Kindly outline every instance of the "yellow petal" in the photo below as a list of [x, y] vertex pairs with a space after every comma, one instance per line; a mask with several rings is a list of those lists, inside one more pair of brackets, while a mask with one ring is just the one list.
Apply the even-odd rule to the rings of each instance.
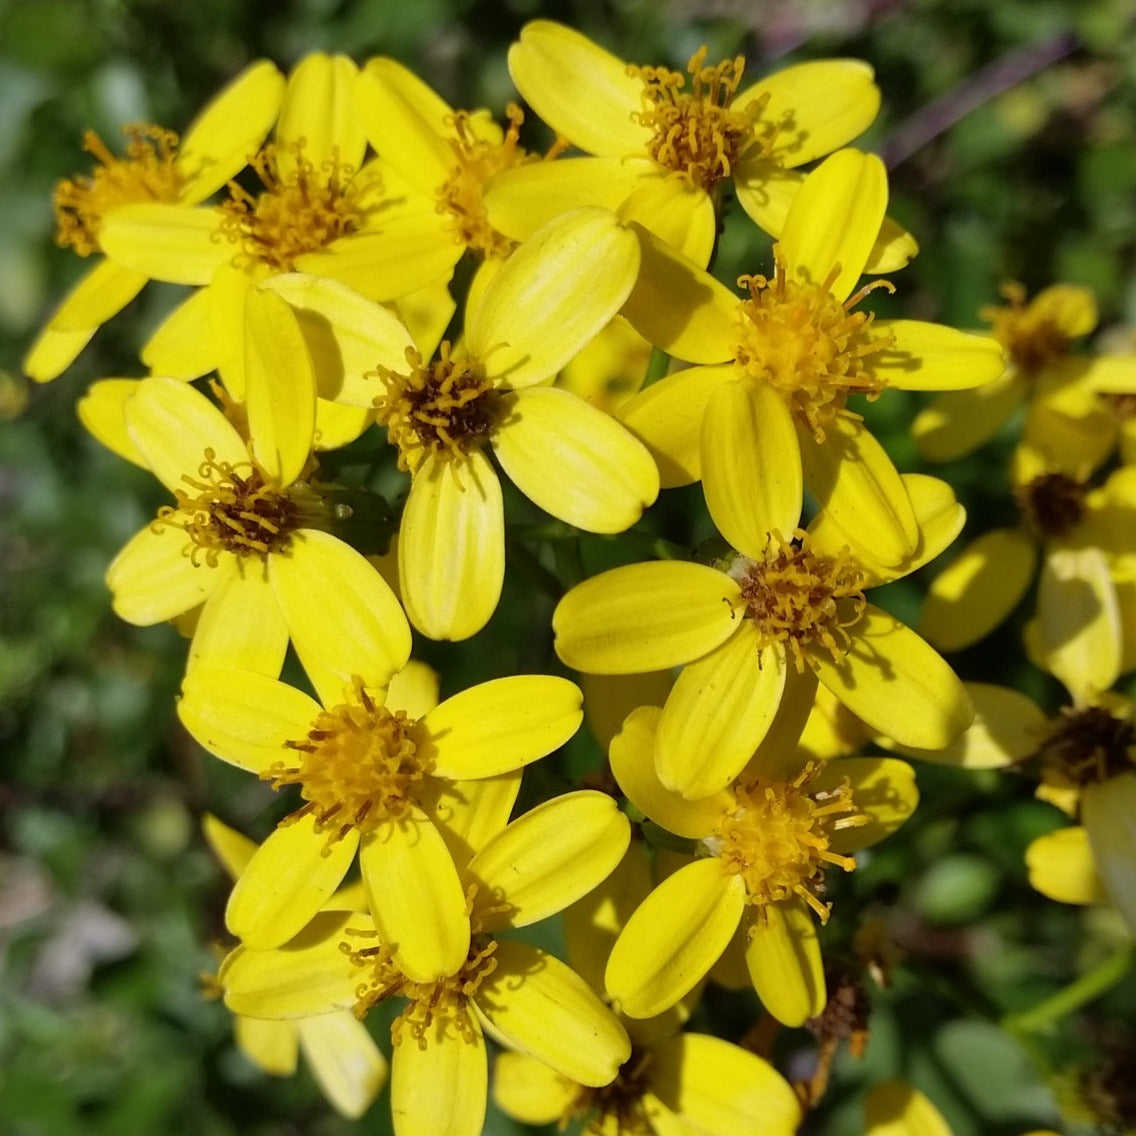
[[657, 772], [662, 784], [691, 799], [709, 797], [727, 787], [746, 765], [773, 722], [785, 682], [784, 653], [776, 648], [762, 649], [756, 625], [741, 618], [734, 634], [721, 646], [683, 669], [666, 701], [659, 722], [655, 759]]
[[920, 453], [926, 461], [939, 462], [950, 461], [967, 455], [995, 436], [1022, 402], [1025, 381], [1015, 372], [1009, 372], [1002, 377], [971, 391], [948, 392], [935, 398], [913, 421], [912, 431]]
[[793, 421], [784, 401], [768, 383], [739, 382], [720, 386], [708, 400], [701, 438], [701, 466], [707, 506], [714, 523], [731, 546], [752, 559], [762, 556], [771, 532], [793, 533], [800, 518], [803, 495], [803, 477], [800, 450]]
[[497, 1055], [494, 1064], [493, 1099], [498, 1108], [514, 1119], [527, 1124], [549, 1124], [567, 1113], [581, 1087], [529, 1055], [504, 1051]]
[[725, 874], [716, 857], [692, 861], [659, 884], [629, 919], [611, 952], [605, 976], [607, 990], [624, 1014], [637, 1018], [652, 1017], [673, 1005], [697, 984], [726, 948], [740, 922], [745, 904], [745, 886], [740, 876]]
[[635, 675], [613, 676], [579, 675], [579, 681], [584, 697], [584, 710], [587, 723], [602, 750], [606, 751], [612, 739], [620, 730], [629, 714], [638, 707], [662, 707], [673, 681], [670, 670], [660, 670]]
[[611, 769], [622, 791], [636, 807], [659, 826], [676, 835], [697, 840], [709, 835], [720, 818], [733, 808], [733, 796], [726, 789], [704, 798], [688, 799], [675, 790], [667, 788], [658, 777], [655, 764], [655, 745], [661, 711], [656, 707], [640, 707], [628, 716], [621, 731], [613, 738], [610, 749]]
[[534, 385], [557, 372], [616, 315], [633, 286], [639, 269], [639, 243], [608, 209], [588, 208], [571, 212], [549, 223], [518, 248], [490, 283], [465, 332], [469, 353], [484, 363], [488, 375], [510, 388]]
[[308, 675], [325, 704], [331, 706], [343, 701], [345, 692], [352, 690], [357, 676], [370, 688], [385, 687], [393, 674], [405, 664], [410, 655], [411, 633], [398, 601], [377, 570], [361, 554], [328, 533], [310, 529], [294, 532], [288, 553], [269, 557], [269, 576], [273, 590], [290, 631], [294, 647]]
[[212, 296], [209, 288], [195, 290], [167, 316], [146, 342], [141, 351], [141, 359], [152, 374], [187, 380], [199, 378], [217, 367], [211, 335], [210, 312]]
[[417, 796], [419, 805], [434, 822], [450, 850], [455, 864], [465, 864], [498, 833], [506, 826], [521, 785], [521, 769], [493, 777], [474, 780], [448, 781], [438, 778], [430, 778]]
[[816, 285], [821, 285], [838, 265], [841, 270], [829, 287], [832, 295], [841, 302], [848, 298], [857, 284], [876, 241], [886, 211], [888, 196], [887, 175], [882, 162], [877, 156], [853, 150], [841, 150], [829, 157], [808, 176], [794, 199], [780, 236], [780, 247], [787, 264], [789, 277]]
[[288, 486], [299, 477], [311, 453], [315, 423], [316, 388], [314, 370], [298, 321], [287, 303], [272, 292], [253, 289], [246, 298], [245, 317], [246, 321], [245, 354], [246, 403], [251, 449], [259, 465], [276, 485]]
[[415, 474], [401, 521], [398, 545], [400, 590], [407, 614], [416, 629], [432, 638], [462, 640], [482, 629], [496, 609], [504, 577], [505, 541], [503, 504], [498, 476], [484, 453], [473, 449], [461, 463], [450, 463], [431, 456]]
[[269, 1075], [287, 1077], [294, 1075], [297, 1068], [299, 1053], [299, 1034], [294, 1022], [261, 1020], [237, 1015], [234, 1020], [234, 1039], [239, 1049], [256, 1067]]
[[126, 427], [125, 404], [137, 389], [138, 379], [103, 379], [92, 384], [77, 405], [77, 413], [80, 420], [93, 437], [117, 455], [145, 469], [149, 468], [146, 458], [134, 443]]
[[392, 710], [400, 709], [405, 711], [410, 719], [420, 719], [439, 704], [439, 675], [430, 665], [417, 660], [411, 660], [393, 676], [387, 688], [386, 706]]
[[801, 673], [794, 667], [784, 667], [784, 684], [776, 714], [758, 747], [737, 779], [744, 781], [760, 777], [790, 781], [799, 774], [808, 757], [801, 751], [803, 732], [822, 690], [813, 671], [807, 668]]
[[865, 1101], [866, 1136], [951, 1136], [950, 1128], [933, 1104], [919, 1091], [899, 1081], [880, 1083], [872, 1088]]
[[212, 282], [206, 290], [210, 296], [209, 311], [210, 336], [215, 356], [216, 366], [227, 393], [237, 402], [244, 402], [246, 398], [245, 370], [246, 356], [245, 344], [246, 336], [245, 309], [248, 295], [263, 274], [254, 264], [243, 264], [239, 267], [235, 264], [222, 265], [214, 275]]
[[659, 479], [655, 463], [647, 449], [614, 419], [569, 392], [544, 386], [519, 391], [503, 401], [509, 414], [492, 435], [493, 448], [506, 474], [528, 498], [549, 514], [587, 532], [620, 533], [633, 525], [657, 496]]
[[466, 896], [448, 848], [432, 822], [421, 811], [412, 808], [403, 819], [386, 821], [364, 837], [359, 848], [360, 865], [376, 926], [383, 941], [391, 946], [393, 962], [412, 981], [427, 982], [455, 973], [465, 960], [470, 944], [470, 924], [466, 909]]
[[869, 337], [872, 342], [892, 340], [886, 348], [870, 356], [869, 363], [872, 373], [894, 388], [913, 390], [961, 390], [980, 386], [998, 378], [1004, 371], [1005, 364], [1002, 346], [993, 338], [968, 333], [938, 324], [911, 320], [876, 320], [871, 326]]
[[1098, 310], [1092, 290], [1083, 286], [1064, 284], [1055, 284], [1044, 289], [1036, 295], [1028, 305], [1031, 315], [1039, 322], [1051, 322], [1067, 337], [1073, 339], [1086, 335], [1096, 327], [1098, 319]]
[[682, 177], [669, 176], [665, 170], [658, 170], [658, 176], [645, 180], [631, 192], [618, 208], [619, 219], [626, 223], [635, 222], [700, 267], [706, 267], [712, 257], [717, 237], [717, 218], [713, 202], [705, 190]]
[[630, 825], [612, 797], [602, 792], [582, 790], [550, 799], [519, 817], [486, 844], [469, 863], [463, 875], [479, 885], [474, 900], [474, 914], [485, 931], [527, 926], [560, 911], [595, 888], [620, 862], [630, 842]]
[[1097, 869], [1087, 830], [1081, 826], [1068, 826], [1037, 838], [1026, 849], [1025, 858], [1031, 885], [1043, 895], [1058, 902], [1082, 905], [1104, 905], [1110, 902]]
[[391, 1112], [398, 1136], [480, 1136], [484, 1125], [488, 1086], [488, 1059], [482, 1031], [474, 1014], [463, 1005], [454, 1012], [461, 1016], [461, 1024], [449, 1021], [428, 1036], [425, 1046], [419, 1046], [409, 1034], [394, 1048], [391, 1071]]
[[864, 274], [880, 274], [896, 272], [906, 266], [919, 252], [919, 245], [913, 236], [894, 220], [890, 216], [886, 216], [864, 269]]
[[986, 532], [965, 548], [931, 583], [919, 625], [920, 632], [939, 648], [948, 651], [958, 650], [978, 642], [1006, 619], [1025, 595], [1035, 574], [1037, 556], [1034, 541], [1019, 530], [996, 529]]
[[548, 20], [532, 20], [523, 27], [519, 41], [509, 49], [508, 64], [511, 77], [525, 101], [553, 130], [587, 153], [617, 157], [645, 152], [652, 133], [633, 119], [641, 107], [642, 81], [628, 73], [626, 64], [575, 30]]
[[829, 792], [846, 783], [850, 786], [856, 808], [870, 818], [870, 823], [836, 830], [830, 841], [830, 847], [838, 853], [849, 854], [871, 846], [888, 836], [909, 819], [918, 805], [919, 797], [914, 771], [908, 763], [893, 758], [873, 757], [847, 757], [828, 763], [809, 784], [809, 792], [815, 795]]
[[521, 941], [498, 939], [494, 956], [498, 966], [474, 994], [475, 1009], [494, 1037], [512, 1049], [536, 1057], [567, 1078], [583, 1085], [597, 1086], [609, 1083], [632, 1050], [624, 1027], [576, 973], [553, 956]]
[[1086, 787], [1082, 795], [1081, 817], [1088, 836], [1099, 878], [1112, 903], [1122, 915], [1131, 933], [1136, 935], [1136, 773], [1126, 773]]
[[386, 1083], [388, 1064], [366, 1027], [352, 1012], [342, 1010], [302, 1019], [297, 1023], [301, 1048], [321, 1091], [340, 1115], [356, 1120], [365, 1113]]
[[126, 205], [114, 210], [104, 218], [99, 231], [99, 243], [106, 255], [127, 269], [165, 282], [201, 286], [209, 283], [215, 270], [233, 259], [236, 249], [221, 233], [221, 214], [213, 208], [160, 203]]
[[734, 185], [738, 203], [746, 213], [761, 229], [775, 237], [782, 232], [793, 200], [804, 183], [804, 175], [796, 170], [784, 169], [773, 159], [763, 156], [759, 148], [751, 157], [743, 155], [734, 170]]
[[768, 1012], [784, 1025], [795, 1028], [824, 1011], [827, 999], [826, 984], [814, 918], [810, 909], [802, 899], [794, 899], [763, 905], [760, 915], [749, 921], [749, 939], [746, 950], [746, 962], [754, 988]]
[[[309, 164], [316, 177], [326, 177], [337, 162], [340, 169], [358, 170], [366, 148], [366, 137], [358, 116], [354, 96], [357, 68], [353, 61], [343, 55], [330, 55], [314, 52], [303, 57], [289, 76], [275, 131], [277, 162], [282, 180], [292, 177], [302, 163]], [[302, 149], [295, 148], [302, 139]]]
[[265, 950], [281, 946], [296, 935], [307, 925], [338, 887], [353, 862], [358, 842], [358, 833], [352, 828], [333, 840], [330, 830], [317, 830], [317, 819], [310, 814], [290, 823], [281, 823], [260, 846], [239, 878], [230, 896], [225, 915], [227, 929], [250, 949]]
[[967, 692], [948, 664], [911, 630], [883, 610], [867, 605], [861, 619], [846, 628], [854, 643], [848, 654], [837, 663], [829, 653], [814, 647], [806, 647], [806, 654], [821, 682], [836, 694], [855, 714], [878, 731], [903, 744], [932, 750], [950, 744], [973, 721], [973, 709]]
[[[97, 326], [75, 331], [58, 331], [48, 326], [40, 332], [23, 358], [21, 365], [23, 372], [38, 382], [47, 382], [59, 376], [75, 361], [97, 331]], [[147, 282], [145, 277], [140, 277], [141, 286]]]
[[558, 656], [570, 667], [596, 674], [633, 673], [677, 665], [699, 658], [726, 640], [737, 629], [733, 606], [740, 593], [738, 585], [722, 572], [704, 565], [674, 561], [660, 561], [620, 567], [583, 581], [563, 597], [552, 615]]
[[244, 870], [257, 848], [255, 842], [225, 824], [212, 814], [206, 813], [202, 819], [202, 831], [211, 849], [220, 861], [231, 878], [236, 879]]
[[106, 570], [106, 583], [112, 593], [114, 611], [127, 622], [147, 626], [168, 620], [187, 612], [204, 601], [217, 578], [219, 569], [233, 570], [232, 557], [222, 557], [216, 570], [203, 563], [195, 566], [186, 553], [188, 538], [180, 528], [164, 527], [157, 531], [147, 525], [120, 550]]

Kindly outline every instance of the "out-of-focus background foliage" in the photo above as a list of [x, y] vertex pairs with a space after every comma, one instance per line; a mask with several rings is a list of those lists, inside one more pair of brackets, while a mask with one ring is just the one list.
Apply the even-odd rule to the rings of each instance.
[[[206, 758], [177, 728], [172, 709], [184, 648], [173, 630], [128, 628], [112, 615], [101, 576], [110, 557], [161, 500], [152, 479], [101, 450], [76, 423], [74, 403], [94, 378], [140, 375], [137, 348], [175, 297], [154, 285], [53, 385], [29, 388], [19, 370], [30, 337], [84, 265], [54, 246], [50, 194], [57, 179], [91, 168], [79, 140], [89, 127], [117, 150], [123, 124], [150, 120], [179, 130], [226, 80], [258, 55], [288, 67], [310, 49], [397, 56], [458, 106], [487, 105], [499, 113], [512, 95], [505, 49], [527, 19], [545, 15], [575, 25], [627, 59], [679, 66], [704, 42], [712, 58], [744, 52], [753, 74], [798, 60], [835, 55], [859, 56], [875, 66], [885, 105], [863, 147], [878, 149], [892, 164], [893, 212], [918, 236], [923, 254], [897, 277], [903, 313], [972, 327], [1007, 277], [1035, 289], [1060, 278], [1096, 289], [1104, 327], [1123, 344], [1136, 317], [1136, 2], [1124, 0], [413, 0], [0, 0], [0, 1135], [11, 1136], [194, 1133], [209, 1136], [347, 1132], [304, 1073], [284, 1084], [259, 1075], [234, 1049], [224, 1007], [202, 998], [200, 976], [213, 967], [227, 885], [198, 834], [205, 807], [259, 835], [267, 830], [265, 787]], [[1059, 1127], [1052, 1072], [1072, 1069], [1136, 1020], [1136, 989], [1130, 978], [1071, 1021], [1014, 1039], [994, 1024], [1059, 989], [1121, 941], [1109, 917], [1050, 904], [1029, 890], [1021, 855], [1029, 839], [1060, 824], [1056, 810], [1033, 800], [1028, 778], [920, 768], [923, 804], [915, 821], [836, 888], [834, 899], [881, 914], [909, 953], [892, 989], [878, 995], [866, 1057], [841, 1059], [830, 1091], [807, 1131], [833, 1136], [858, 1133], [860, 1086], [885, 1076], [908, 1076], [933, 1098], [960, 1136]], [[967, 677], [1012, 681], [1053, 706], [1058, 689], [1020, 659], [1020, 621], [955, 661]], [[945, 471], [969, 507], [975, 532], [1006, 510], [1006, 440]], [[893, 391], [871, 413], [902, 469], [920, 468], [906, 431], [917, 400]], [[719, 262], [725, 277], [768, 268], [768, 242], [736, 217], [728, 226]], [[699, 1024], [736, 1038], [753, 1022], [754, 1002], [711, 994]], [[500, 619], [478, 640], [479, 651], [516, 651], [516, 619]], [[782, 1069], [807, 1074], [812, 1045], [803, 1033], [779, 1048]], [[925, 579], [892, 588], [887, 603], [913, 617]], [[358, 1130], [389, 1132], [388, 1106], [382, 1097]], [[547, 625], [532, 619], [536, 655], [547, 649]], [[522, 1131], [493, 1112], [487, 1132]]]

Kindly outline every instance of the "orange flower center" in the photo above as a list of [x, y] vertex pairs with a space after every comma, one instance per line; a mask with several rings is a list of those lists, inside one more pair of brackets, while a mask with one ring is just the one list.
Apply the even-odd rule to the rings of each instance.
[[98, 233], [103, 218], [115, 209], [129, 204], [176, 201], [182, 188], [182, 179], [175, 166], [178, 139], [175, 133], [154, 125], [138, 124], [123, 128], [128, 141], [124, 158], [116, 158], [93, 131], [84, 133], [83, 149], [94, 156], [100, 164], [91, 175], [62, 180], [54, 190], [53, 203], [57, 227], [56, 240], [61, 247], [71, 247], [84, 258], [99, 250]]
[[1020, 509], [1034, 529], [1043, 536], [1058, 537], [1066, 535], [1076, 527], [1084, 517], [1086, 485], [1063, 472], [1041, 474], [1015, 490], [1015, 498]]
[[1020, 371], [1028, 377], [1035, 375], [1056, 360], [1068, 354], [1071, 338], [1054, 318], [1052, 312], [1045, 308], [1026, 303], [1026, 289], [1020, 284], [1013, 282], [1003, 285], [1001, 292], [1008, 302], [1005, 306], [986, 306], [980, 310], [980, 316], [990, 324], [995, 338], [1000, 342]]
[[740, 585], [745, 617], [757, 625], [762, 646], [777, 642], [785, 644], [799, 673], [806, 667], [805, 648], [815, 644], [839, 658], [848, 652], [852, 641], [846, 628], [856, 622], [864, 612], [863, 575], [846, 547], [834, 556], [817, 555], [807, 547], [807, 534], [798, 528], [793, 535], [797, 543], [788, 542], [777, 531], [771, 534], [761, 561], [738, 556], [728, 572]]
[[789, 280], [779, 246], [774, 246], [775, 278], [743, 275], [737, 283], [750, 291], [750, 299], [739, 304], [740, 339], [735, 358], [752, 378], [775, 387], [799, 421], [811, 430], [819, 443], [824, 441], [826, 425], [837, 415], [859, 418], [845, 407], [848, 394], [861, 393], [874, 401], [885, 387], [885, 381], [872, 373], [870, 357], [891, 345], [889, 337], [869, 338], [867, 334], [874, 315], [851, 310], [873, 290], [881, 287], [894, 292], [891, 282], [879, 280], [865, 286], [841, 304], [830, 292], [840, 270], [837, 265], [820, 284], [805, 284]]

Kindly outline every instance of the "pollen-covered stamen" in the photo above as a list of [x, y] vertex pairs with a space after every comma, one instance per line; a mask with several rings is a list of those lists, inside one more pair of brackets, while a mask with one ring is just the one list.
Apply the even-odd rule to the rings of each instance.
[[103, 217], [112, 210], [125, 205], [154, 202], [173, 202], [178, 198], [183, 182], [175, 164], [178, 137], [175, 133], [154, 125], [138, 124], [125, 127], [123, 131], [127, 138], [125, 157], [117, 159], [93, 131], [84, 133], [83, 148], [100, 162], [91, 175], [59, 181], [52, 196], [57, 229], [56, 240], [61, 247], [71, 247], [84, 258], [99, 250], [98, 233]]
[[296, 765], [280, 761], [260, 775], [276, 788], [297, 784], [307, 804], [288, 819], [314, 815], [316, 831], [328, 831], [330, 844], [354, 827], [369, 831], [385, 821], [406, 817], [414, 804], [414, 795], [429, 772], [429, 762], [423, 758], [416, 743], [416, 724], [403, 710], [391, 711], [374, 700], [356, 678], [354, 701], [321, 712], [304, 738], [285, 743], [296, 755]]
[[1079, 709], [1065, 708], [1051, 727], [1049, 734], [1032, 756], [1040, 759], [1044, 770], [1073, 785], [1080, 786], [1099, 783], [1133, 770], [1136, 757], [1136, 725], [1127, 718], [1116, 716], [1100, 705]]
[[652, 1055], [649, 1050], [633, 1047], [630, 1057], [621, 1066], [615, 1077], [608, 1085], [597, 1087], [581, 1086], [566, 1108], [560, 1120], [561, 1131], [578, 1118], [584, 1121], [584, 1132], [601, 1136], [608, 1133], [617, 1133], [621, 1136], [653, 1136], [656, 1130], [647, 1111], [645, 1098], [650, 1088], [649, 1077]]
[[681, 175], [708, 192], [731, 175], [738, 160], [747, 149], [761, 145], [753, 129], [766, 99], [753, 100], [742, 112], [730, 107], [740, 84], [745, 65], [744, 56], [706, 67], [707, 48], [703, 45], [690, 60], [687, 70], [692, 79], [692, 89], [686, 90], [686, 76], [664, 67], [628, 66], [628, 74], [643, 81], [642, 110], [632, 113], [633, 120], [654, 133], [647, 147], [652, 158], [667, 169]]
[[243, 557], [256, 556], [264, 557], [287, 546], [293, 531], [317, 519], [320, 512], [320, 500], [305, 482], [297, 482], [285, 489], [272, 485], [252, 462], [232, 463], [217, 460], [214, 450], [208, 449], [196, 476], [183, 475], [182, 480], [189, 489], [175, 489], [177, 505], [162, 507], [153, 523], [155, 532], [171, 526], [183, 529], [189, 538], [185, 553], [196, 566], [202, 562], [214, 568], [222, 551]]
[[422, 1051], [427, 1048], [431, 1039], [439, 1039], [452, 1027], [464, 1041], [474, 1041], [474, 1028], [471, 1023], [469, 1003], [482, 984], [496, 969], [496, 941], [488, 936], [474, 935], [465, 961], [456, 973], [431, 982], [416, 982], [406, 977], [393, 960], [393, 953], [388, 946], [377, 941], [377, 937], [357, 934], [355, 938], [375, 937], [375, 942], [365, 946], [342, 942], [338, 945], [355, 966], [366, 972], [356, 989], [355, 1016], [361, 1020], [373, 1006], [389, 997], [396, 996], [406, 998], [409, 1003], [391, 1025], [392, 1044], [400, 1045], [409, 1037]]
[[232, 181], [229, 185], [229, 199], [221, 204], [221, 234], [239, 245], [246, 256], [279, 272], [293, 271], [298, 256], [323, 249], [339, 238], [361, 229], [365, 210], [355, 180], [355, 169], [334, 157], [318, 168], [303, 157], [303, 140], [290, 146], [295, 158], [293, 170], [283, 177], [280, 173], [275, 144], [266, 145], [249, 163], [264, 185], [264, 191], [254, 196]]
[[1027, 377], [1035, 375], [1052, 362], [1068, 354], [1071, 339], [1053, 318], [1050, 312], [1026, 303], [1026, 289], [1019, 283], [1011, 282], [1002, 286], [1000, 290], [1007, 302], [1006, 306], [989, 305], [980, 310], [980, 316], [991, 325], [993, 335], [1001, 343], [1020, 372]]
[[808, 535], [800, 528], [793, 533], [796, 543], [785, 540], [778, 531], [771, 534], [761, 560], [738, 557], [728, 571], [739, 584], [745, 616], [757, 626], [763, 647], [773, 643], [784, 643], [798, 672], [803, 672], [807, 663], [805, 648], [815, 645], [826, 650], [839, 660], [852, 646], [847, 627], [855, 623], [863, 613], [866, 601], [862, 591], [864, 576], [846, 547], [833, 556], [818, 555], [807, 547]]
[[381, 366], [371, 373], [384, 383], [386, 392], [375, 399], [376, 419], [387, 428], [390, 442], [399, 447], [399, 468], [414, 471], [431, 451], [452, 461], [463, 456], [489, 434], [495, 422], [496, 394], [479, 361], [468, 356], [454, 354], [449, 341], [442, 341], [437, 359], [427, 364], [416, 349], [407, 349], [408, 372], [398, 372]]
[[1015, 490], [1015, 501], [1030, 525], [1042, 536], [1060, 537], [1068, 534], [1081, 522], [1085, 514], [1086, 484], [1064, 473], [1053, 472], [1039, 475]]
[[887, 384], [871, 370], [871, 356], [892, 346], [889, 336], [869, 337], [867, 333], [873, 321], [873, 314], [851, 310], [876, 288], [895, 291], [890, 281], [878, 280], [866, 285], [842, 303], [830, 291], [841, 270], [835, 265], [826, 278], [817, 284], [790, 281], [779, 246], [774, 246], [775, 274], [772, 280], [763, 276], [741, 276], [737, 284], [750, 292], [750, 299], [739, 303], [740, 341], [734, 358], [754, 379], [770, 384], [779, 392], [795, 416], [812, 431], [818, 442], [824, 442], [825, 428], [836, 415], [860, 418], [845, 407], [849, 394], [864, 394], [873, 401]]
[[809, 787], [823, 765], [812, 761], [790, 782], [759, 778], [735, 786], [736, 809], [722, 817], [711, 836], [702, 841], [705, 851], [719, 858], [725, 872], [740, 875], [745, 883], [747, 904], [759, 907], [797, 897], [804, 900], [824, 923], [832, 905], [823, 901], [825, 868], [833, 864], [849, 872], [855, 868], [854, 858], [830, 851], [830, 840], [836, 831], [869, 823], [870, 818], [857, 808], [849, 781], [819, 793]]

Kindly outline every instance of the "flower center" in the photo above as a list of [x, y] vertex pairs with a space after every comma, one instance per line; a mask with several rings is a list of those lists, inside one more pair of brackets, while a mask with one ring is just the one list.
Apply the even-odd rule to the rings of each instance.
[[452, 353], [450, 341], [442, 341], [437, 360], [426, 365], [417, 349], [408, 348], [406, 354], [410, 372], [397, 372], [381, 366], [372, 373], [386, 385], [386, 392], [375, 399], [376, 416], [379, 423], [387, 428], [389, 440], [400, 449], [399, 467], [415, 471], [430, 451], [453, 461], [463, 456], [489, 434], [494, 424], [495, 393], [479, 361]]
[[360, 947], [341, 941], [340, 948], [354, 965], [367, 973], [356, 989], [355, 1016], [361, 1020], [372, 1007], [389, 997], [398, 996], [408, 999], [409, 1004], [391, 1025], [392, 1044], [401, 1045], [408, 1035], [422, 1051], [428, 1047], [431, 1033], [439, 1040], [451, 1025], [463, 1040], [472, 1042], [474, 1035], [469, 1019], [468, 1003], [483, 983], [496, 969], [496, 941], [489, 936], [475, 935], [465, 962], [455, 974], [427, 983], [415, 982], [407, 978], [393, 961], [390, 947], [380, 943]]
[[1101, 706], [1091, 706], [1079, 710], [1066, 708], [1052, 725], [1051, 732], [1032, 756], [1039, 758], [1045, 770], [1051, 771], [1074, 785], [1081, 786], [1102, 782], [1132, 770], [1136, 751], [1136, 725], [1126, 718], [1116, 716]]
[[692, 79], [692, 89], [686, 91], [686, 75], [661, 67], [628, 66], [628, 74], [643, 81], [642, 109], [632, 115], [634, 121], [654, 132], [647, 149], [653, 159], [665, 168], [686, 178], [707, 193], [729, 176], [746, 148], [761, 145], [768, 150], [768, 142], [759, 142], [753, 127], [766, 100], [754, 100], [744, 112], [730, 109], [744, 70], [744, 56], [705, 67], [706, 47], [701, 47], [692, 57], [686, 70]]
[[222, 212], [221, 233], [231, 241], [240, 245], [246, 256], [279, 272], [292, 271], [299, 256], [323, 249], [337, 239], [360, 230], [365, 217], [361, 195], [354, 183], [355, 169], [334, 157], [318, 169], [302, 157], [303, 142], [291, 146], [296, 159], [293, 171], [281, 177], [275, 145], [266, 145], [249, 163], [264, 186], [264, 191], [254, 196], [234, 182], [229, 182], [229, 199], [219, 206]]
[[994, 336], [1002, 345], [1021, 372], [1028, 376], [1035, 375], [1055, 360], [1068, 354], [1071, 339], [1048, 311], [1026, 303], [1026, 289], [1020, 284], [1012, 282], [1002, 286], [1001, 292], [1008, 302], [1006, 306], [986, 306], [980, 310], [980, 316], [990, 324]]
[[1080, 523], [1084, 516], [1086, 488], [1084, 484], [1064, 473], [1054, 472], [1039, 475], [1015, 490], [1015, 498], [1020, 509], [1034, 529], [1043, 536], [1058, 537], [1066, 535]]
[[296, 764], [276, 763], [261, 775], [278, 789], [286, 785], [299, 785], [306, 804], [288, 819], [293, 820], [314, 813], [317, 831], [330, 830], [329, 843], [341, 838], [352, 828], [370, 830], [387, 820], [405, 817], [414, 803], [413, 794], [429, 772], [429, 764], [418, 754], [416, 723], [401, 710], [392, 712], [372, 699], [359, 679], [355, 680], [355, 701], [321, 712], [304, 738], [285, 743], [297, 756]]
[[846, 628], [856, 622], [863, 613], [866, 601], [862, 589], [864, 577], [846, 547], [833, 556], [817, 555], [806, 547], [807, 534], [798, 528], [793, 535], [798, 544], [787, 541], [777, 532], [771, 533], [761, 561], [738, 556], [729, 573], [739, 584], [746, 617], [758, 627], [762, 647], [775, 642], [786, 643], [798, 672], [803, 672], [807, 661], [804, 649], [815, 644], [840, 659], [852, 645]]
[[652, 1059], [649, 1051], [633, 1047], [631, 1055], [608, 1085], [597, 1087], [581, 1086], [564, 1111], [559, 1127], [565, 1130], [575, 1118], [585, 1119], [584, 1132], [596, 1136], [617, 1132], [621, 1136], [653, 1136], [656, 1130], [647, 1111], [644, 1098], [650, 1088], [648, 1074]]
[[186, 554], [197, 566], [202, 560], [210, 567], [216, 567], [221, 552], [230, 552], [242, 557], [257, 555], [263, 557], [287, 547], [292, 532], [317, 518], [320, 512], [320, 500], [305, 482], [297, 482], [284, 490], [268, 483], [259, 469], [252, 462], [232, 463], [217, 460], [214, 450], [207, 449], [197, 476], [183, 475], [182, 480], [190, 488], [174, 490], [178, 505], [161, 508], [153, 525], [156, 532], [168, 526], [182, 528], [189, 538]]
[[746, 885], [746, 903], [757, 907], [798, 897], [804, 900], [825, 923], [832, 905], [822, 901], [825, 868], [832, 863], [850, 872], [855, 866], [855, 859], [829, 851], [830, 838], [836, 830], [867, 824], [871, 818], [857, 809], [848, 780], [833, 789], [809, 793], [809, 783], [823, 766], [811, 761], [791, 782], [759, 779], [735, 786], [736, 809], [722, 817], [711, 836], [702, 842], [706, 850], [720, 859], [725, 872], [740, 875]]
[[114, 209], [128, 204], [176, 201], [183, 182], [174, 165], [178, 140], [175, 133], [154, 125], [138, 124], [123, 128], [128, 140], [124, 159], [116, 158], [92, 130], [84, 133], [83, 148], [100, 162], [91, 175], [61, 180], [54, 191], [53, 204], [57, 228], [56, 241], [60, 247], [71, 247], [82, 257], [99, 251], [98, 233], [103, 217]]

